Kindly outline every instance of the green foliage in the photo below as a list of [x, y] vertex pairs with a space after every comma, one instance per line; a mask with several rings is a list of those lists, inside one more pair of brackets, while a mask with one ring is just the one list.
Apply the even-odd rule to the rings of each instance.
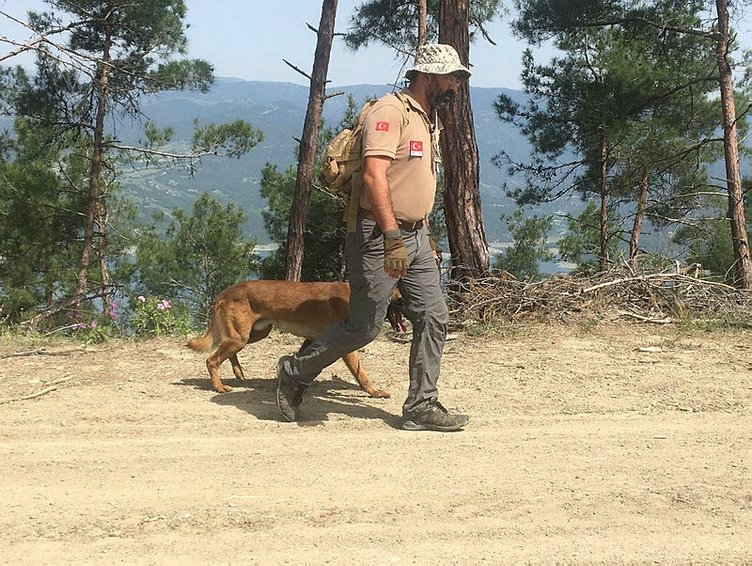
[[[682, 226], [675, 233], [673, 242], [686, 248], [686, 260], [687, 264], [698, 263], [714, 277], [730, 285], [735, 283], [733, 270], [736, 259], [734, 253], [728, 215], [728, 200], [725, 195], [705, 196], [701, 202], [704, 211], [703, 218]], [[749, 211], [752, 200], [752, 178], [743, 180], [744, 208]], [[747, 231], [752, 230], [752, 217], [746, 216]]]
[[156, 71], [150, 74], [151, 83], [154, 90], [162, 90], [166, 88], [182, 90], [186, 89], [197, 90], [206, 94], [213, 82], [213, 66], [204, 60], [181, 60], [179, 61], [169, 61], [159, 65]]
[[159, 128], [152, 122], [147, 122], [144, 126], [144, 133], [148, 142], [148, 147], [160, 147], [170, 142], [174, 133], [174, 129], [170, 127], [163, 128]]
[[[79, 55], [78, 62], [89, 60], [94, 62], [107, 57], [109, 106], [111, 111], [117, 107], [129, 114], [138, 115], [139, 94], [188, 88], [206, 91], [213, 81], [212, 66], [201, 60], [178, 59], [174, 56], [186, 54], [187, 41], [184, 32], [185, 4], [184, 0], [153, 0], [149, 2], [112, 2], [108, 0], [92, 0], [85, 2], [66, 0], [56, 0], [50, 3], [56, 11], [31, 15], [29, 24], [42, 34], [68, 24], [70, 31], [67, 47]], [[98, 70], [88, 74], [95, 82], [101, 79]], [[93, 114], [88, 114], [81, 123], [93, 123]], [[65, 90], [59, 91], [62, 96], [74, 84], [69, 82]], [[77, 106], [76, 112], [86, 111], [87, 106]], [[59, 65], [47, 59], [42, 65]], [[87, 96], [90, 90], [83, 89]]]
[[733, 286], [734, 280], [733, 266], [735, 262], [728, 217], [726, 219], [727, 203], [719, 196], [709, 210], [716, 213], [717, 217], [712, 219], [712, 214], [708, 214], [708, 218], [703, 221], [680, 227], [673, 238], [675, 242], [686, 247], [687, 263], [700, 263], [705, 270], [710, 270], [712, 274], [728, 284]]
[[[598, 269], [598, 257], [600, 249], [600, 213], [596, 205], [591, 200], [579, 216], [567, 219], [568, 230], [559, 243], [559, 251], [563, 260], [576, 263], [575, 273], [588, 273]], [[608, 232], [611, 236], [608, 241], [608, 258], [614, 258], [618, 252], [618, 241], [612, 236], [616, 233], [615, 214], [611, 212], [608, 224]]]
[[102, 317], [93, 317], [87, 322], [77, 322], [67, 328], [71, 337], [87, 344], [97, 343], [97, 344], [105, 342], [110, 338], [119, 334], [119, 330], [113, 326], [110, 320], [106, 320]]
[[539, 262], [552, 260], [554, 256], [546, 246], [550, 230], [554, 219], [553, 215], [542, 217], [535, 215], [524, 219], [522, 210], [518, 209], [510, 215], [502, 216], [502, 220], [506, 220], [513, 241], [512, 246], [497, 256], [493, 264], [493, 268], [507, 271], [518, 279], [525, 280], [539, 280], [541, 275], [538, 268]]
[[[709, 80], [717, 70], [713, 43], [703, 31], [703, 1], [676, 2], [672, 0], [638, 3], [629, 1], [595, 2], [587, 0], [522, 0], [513, 28], [531, 44], [550, 39], [562, 53], [546, 64], [537, 64], [529, 50], [523, 57], [523, 83], [531, 99], [522, 105], [508, 96], [499, 97], [494, 107], [501, 119], [517, 125], [534, 146], [530, 163], [514, 163], [503, 150], [494, 158], [495, 163], [524, 178], [510, 194], [521, 204], [546, 202], [574, 192], [586, 200], [607, 197], [610, 216], [623, 203], [630, 212], [642, 187], [649, 189], [645, 214], [656, 226], [690, 216], [699, 209], [698, 188], [707, 183], [706, 164], [718, 158], [720, 148], [701, 141], [715, 138], [718, 125], [717, 81]], [[605, 253], [589, 246], [599, 240], [574, 232], [562, 244], [563, 254], [576, 258]], [[614, 245], [613, 230], [603, 235]], [[583, 260], [583, 269], [594, 262]]]
[[[369, 0], [356, 7], [350, 20], [345, 40], [346, 44], [354, 50], [367, 46], [377, 40], [391, 48], [414, 49], [417, 43], [418, 2], [403, 0]], [[501, 12], [502, 0], [471, 0], [469, 4], [470, 36], [474, 39], [485, 24], [497, 18]], [[427, 0], [427, 32], [426, 43], [438, 41], [438, 18], [440, 6], [440, 0]]]
[[[306, 228], [304, 235], [304, 256], [301, 277], [304, 281], [322, 281], [341, 280], [344, 273], [344, 245], [346, 228], [342, 218], [345, 204], [343, 200], [321, 190], [314, 189], [311, 193]], [[268, 208], [263, 213], [265, 227], [273, 242], [279, 247], [262, 261], [260, 272], [263, 278], [272, 279], [284, 279], [288, 222], [296, 180], [296, 170], [291, 167], [281, 173], [275, 165], [267, 164], [262, 172], [261, 193], [268, 201]]]
[[[57, 296], [70, 290], [74, 282], [82, 218], [76, 212], [82, 205], [84, 197], [78, 192], [69, 190], [67, 183], [54, 172], [58, 162], [64, 165], [69, 179], [79, 179], [79, 172], [72, 138], [59, 139], [57, 143], [50, 143], [50, 130], [42, 127], [35, 121], [18, 118], [15, 122], [16, 135], [9, 147], [13, 161], [0, 157], [0, 318], [12, 324], [30, 318], [41, 308], [54, 301]], [[70, 147], [65, 147], [66, 142], [71, 142]]]
[[[8, 215], [27, 209], [37, 215], [41, 207], [47, 220], [30, 222], [7, 240], [37, 248], [27, 261], [39, 267], [17, 270], [25, 256], [0, 256], [22, 276], [15, 282], [4, 276], [1, 282], [5, 293], [13, 293], [10, 316], [18, 318], [33, 303], [53, 303], [58, 297], [81, 293], [88, 296], [92, 289], [109, 305], [113, 289], [126, 284], [135, 267], [123, 262], [127, 247], [142, 244], [129, 236], [136, 213], [134, 206], [117, 198], [117, 169], [128, 156], [144, 161], [156, 161], [159, 146], [169, 141], [173, 131], [146, 124], [146, 148], [124, 147], [105, 129], [125, 116], [141, 118], [140, 103], [144, 94], [187, 88], [206, 92], [213, 81], [213, 67], [205, 61], [180, 58], [186, 54], [185, 24], [186, 8], [184, 0], [152, 0], [148, 2], [113, 2], [109, 0], [49, 0], [50, 12], [29, 14], [29, 26], [43, 36], [67, 30], [59, 45], [50, 41], [37, 50], [37, 70], [31, 79], [21, 71], [15, 73], [12, 95], [2, 92], [0, 105], [14, 107], [18, 133], [24, 126], [41, 138], [36, 148], [48, 148], [38, 169], [48, 171], [45, 178], [31, 198], [32, 184], [15, 182], [10, 202], [2, 213]], [[240, 157], [262, 140], [262, 134], [240, 119], [228, 124], [197, 127], [192, 153], [164, 156], [191, 160], [207, 154]], [[22, 168], [38, 158], [24, 155], [31, 144], [17, 145], [14, 156]], [[227, 276], [248, 275], [248, 252]], [[192, 288], [190, 294], [214, 291], [218, 276], [210, 276], [205, 285]], [[30, 293], [15, 292], [22, 283], [35, 283]], [[174, 257], [163, 263], [185, 268]], [[6, 71], [0, 77], [4, 86], [12, 80]], [[160, 270], [147, 263], [146, 274]], [[158, 240], [154, 231], [146, 244]]]
[[203, 153], [219, 154], [221, 148], [227, 157], [239, 158], [244, 155], [263, 140], [263, 133], [242, 120], [236, 120], [230, 123], [217, 125], [211, 124], [202, 127], [196, 122], [193, 137], [193, 150]]
[[147, 297], [140, 295], [132, 301], [133, 308], [130, 323], [133, 330], [137, 336], [148, 337], [154, 336], [158, 337], [172, 335], [186, 335], [192, 331], [191, 321], [186, 307], [181, 303], [159, 298], [153, 296]]
[[137, 251], [137, 289], [144, 295], [155, 295], [172, 301], [184, 301], [197, 322], [205, 323], [208, 318], [213, 300], [223, 288], [248, 278], [256, 272], [257, 258], [253, 253], [255, 242], [246, 240], [240, 228], [245, 219], [243, 211], [231, 203], [224, 208], [205, 192], [195, 201], [192, 213], [188, 214], [181, 209], [175, 209], [164, 231], [159, 230], [157, 224], [165, 218], [156, 217], [154, 224], [142, 235]]

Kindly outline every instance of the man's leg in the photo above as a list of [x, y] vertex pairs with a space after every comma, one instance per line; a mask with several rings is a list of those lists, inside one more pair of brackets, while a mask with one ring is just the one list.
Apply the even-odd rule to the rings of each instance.
[[403, 406], [403, 413], [419, 410], [438, 398], [437, 383], [440, 371], [441, 359], [449, 321], [448, 311], [440, 284], [440, 274], [429, 245], [426, 230], [422, 229], [409, 235], [406, 239], [415, 254], [406, 277], [402, 279], [400, 287], [403, 294], [406, 315], [413, 325], [413, 336], [410, 355], [410, 384], [407, 398]]
[[383, 267], [383, 236], [373, 220], [359, 219], [357, 233], [349, 235], [347, 244], [350, 269], [350, 314], [346, 320], [327, 329], [304, 350], [295, 356], [283, 356], [278, 366], [278, 404], [283, 416], [289, 420], [296, 420], [295, 410], [302, 400], [302, 390], [314, 380], [323, 369], [344, 355], [358, 349], [371, 342], [381, 330], [390, 298], [397, 282], [385, 273]]
[[415, 247], [415, 254], [406, 277], [402, 281], [400, 286], [405, 300], [406, 315], [413, 325], [413, 335], [410, 357], [410, 383], [407, 397], [403, 405], [404, 428], [411, 430], [433, 430], [448, 431], [460, 429], [470, 420], [466, 415], [450, 415], [438, 401], [438, 382], [444, 345], [448, 328], [449, 316], [440, 282], [440, 274], [428, 242], [428, 230], [424, 228], [410, 236], [408, 249]]

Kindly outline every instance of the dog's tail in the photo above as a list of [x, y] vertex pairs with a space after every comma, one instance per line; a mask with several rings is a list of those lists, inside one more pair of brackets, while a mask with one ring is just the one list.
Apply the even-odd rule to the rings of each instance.
[[213, 310], [211, 323], [206, 333], [203, 337], [190, 339], [186, 344], [187, 347], [197, 352], [207, 352], [213, 349], [218, 343], [217, 334], [215, 330], [216, 323], [215, 319], [216, 313], [216, 309]]
[[219, 344], [223, 326], [222, 318], [218, 312], [220, 306], [224, 301], [219, 297], [213, 306], [211, 319], [208, 330], [204, 336], [199, 338], [193, 338], [186, 343], [187, 347], [197, 352], [208, 352], [212, 350]]
[[188, 341], [186, 344], [187, 347], [197, 352], [207, 352], [213, 349], [215, 342], [211, 328], [210, 328], [204, 336], [199, 338], [194, 338]]

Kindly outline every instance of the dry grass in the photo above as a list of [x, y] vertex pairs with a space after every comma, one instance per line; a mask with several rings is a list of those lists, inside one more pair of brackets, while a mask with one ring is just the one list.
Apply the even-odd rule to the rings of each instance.
[[464, 320], [476, 320], [488, 323], [499, 320], [519, 320], [526, 317], [553, 319], [563, 322], [581, 319], [584, 315], [605, 318], [623, 318], [662, 324], [692, 319], [747, 325], [752, 325], [752, 294], [720, 283], [677, 273], [664, 272], [650, 273], [637, 273], [622, 268], [590, 276], [555, 276], [540, 282], [525, 282], [507, 278], [493, 277], [472, 280], [456, 287], [450, 298], [450, 309], [455, 317]]

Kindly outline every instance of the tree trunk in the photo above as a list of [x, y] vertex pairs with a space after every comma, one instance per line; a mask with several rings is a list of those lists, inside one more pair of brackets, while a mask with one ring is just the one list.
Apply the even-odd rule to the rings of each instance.
[[[468, 277], [477, 277], [487, 272], [489, 265], [489, 251], [484, 230], [480, 196], [479, 159], [471, 105], [469, 83], [463, 80], [450, 110], [440, 112], [444, 128], [441, 138], [445, 185], [444, 192], [444, 206], [451, 260], [451, 277], [458, 280]], [[454, 46], [465, 66], [469, 64], [469, 0], [441, 0], [439, 23], [439, 42]]]
[[318, 137], [320, 129], [322, 111], [325, 98], [326, 81], [333, 39], [338, 0], [323, 0], [321, 17], [317, 33], [318, 38], [315, 52], [312, 75], [310, 83], [309, 97], [300, 146], [297, 175], [288, 228], [287, 249], [285, 272], [285, 280], [300, 281], [304, 254], [304, 236], [310, 197], [310, 188], [312, 184]]
[[107, 247], [106, 228], [108, 219], [105, 195], [102, 195], [96, 221], [97, 231], [97, 240], [96, 252], [98, 257], [101, 283], [101, 292], [103, 303], [103, 307], [102, 314], [107, 318], [111, 318], [112, 312], [112, 293], [109, 269], [107, 263]]
[[604, 272], [608, 269], [609, 256], [608, 251], [608, 240], [609, 236], [608, 231], [608, 193], [607, 170], [607, 149], [603, 127], [601, 127], [599, 136], [600, 152], [599, 174], [600, 192], [601, 197], [599, 219], [599, 271]]
[[719, 70], [720, 97], [723, 117], [724, 149], [728, 198], [728, 207], [735, 262], [734, 266], [735, 282], [742, 289], [752, 290], [752, 266], [746, 229], [742, 187], [739, 159], [732, 71], [728, 60], [729, 38], [729, 16], [727, 0], [716, 0], [719, 38], [716, 48], [716, 58]]
[[[111, 33], [109, 26], [105, 26], [105, 32], [106, 36], [101, 60], [97, 65], [97, 75], [93, 83], [96, 91], [96, 113], [92, 145], [92, 154], [89, 172], [89, 188], [83, 240], [83, 246], [75, 290], [76, 306], [80, 307], [88, 288], [89, 271], [94, 250], [95, 226], [96, 220], [100, 206], [101, 190], [100, 183], [103, 155], [104, 124], [109, 86]], [[100, 231], [105, 229], [100, 226]]]
[[636, 269], [637, 265], [636, 257], [639, 251], [639, 245], [641, 234], [641, 230], [644, 220], [646, 206], [649, 188], [649, 178], [647, 174], [643, 174], [640, 183], [640, 189], [636, 206], [635, 216], [633, 226], [630, 237], [629, 254], [629, 264], [632, 269]]

